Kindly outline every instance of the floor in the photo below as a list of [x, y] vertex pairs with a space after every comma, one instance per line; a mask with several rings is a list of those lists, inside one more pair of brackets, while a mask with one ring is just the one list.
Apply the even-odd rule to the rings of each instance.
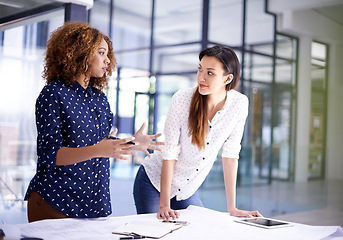
[[[237, 207], [243, 209], [258, 209], [264, 216], [289, 221], [311, 225], [332, 226], [343, 226], [343, 195], [342, 191], [343, 181], [312, 181], [305, 183], [275, 182], [269, 185], [263, 184], [252, 187], [248, 185], [237, 186]], [[113, 216], [120, 216], [136, 214], [132, 193], [133, 180], [138, 167], [129, 165], [123, 165], [119, 165], [112, 169], [111, 190]], [[199, 190], [199, 194], [205, 206], [212, 209], [220, 211], [226, 211], [226, 205], [225, 194], [220, 177], [210, 175], [203, 186]], [[15, 224], [27, 222], [26, 213], [26, 203], [19, 200], [10, 200], [4, 198], [5, 187], [2, 182], [0, 189], [0, 219], [1, 223]]]

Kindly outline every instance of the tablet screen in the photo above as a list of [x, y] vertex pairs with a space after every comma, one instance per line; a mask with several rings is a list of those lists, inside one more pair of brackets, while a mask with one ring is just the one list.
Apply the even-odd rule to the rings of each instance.
[[263, 226], [270, 227], [283, 225], [287, 225], [288, 223], [278, 221], [269, 219], [261, 218], [256, 218], [252, 219], [247, 219], [241, 220], [246, 222], [249, 223], [257, 224]]

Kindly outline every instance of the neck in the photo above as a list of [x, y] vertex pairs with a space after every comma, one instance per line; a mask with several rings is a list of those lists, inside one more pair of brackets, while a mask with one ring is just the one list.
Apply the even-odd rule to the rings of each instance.
[[78, 77], [77, 77], [76, 81], [85, 89], [88, 87], [90, 79], [86, 76], [83, 74], [82, 74]]
[[225, 91], [220, 94], [210, 95], [207, 96], [208, 118], [211, 121], [214, 116], [215, 116], [216, 112], [222, 109], [225, 103], [226, 97], [226, 91]]
[[226, 98], [226, 91], [222, 91], [224, 92], [208, 95], [207, 98], [207, 103], [209, 111], [211, 109], [217, 108], [216, 107], [221, 105], [221, 108], [217, 110], [220, 110], [223, 106], [225, 102]]

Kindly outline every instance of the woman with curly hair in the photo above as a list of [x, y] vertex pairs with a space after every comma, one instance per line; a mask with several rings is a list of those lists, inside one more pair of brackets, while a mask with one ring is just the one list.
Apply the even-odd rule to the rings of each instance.
[[[46, 84], [39, 95], [36, 102], [37, 150], [38, 159], [36, 173], [29, 185], [25, 198], [28, 202], [28, 222], [47, 219], [63, 218], [67, 217], [84, 218], [105, 217], [111, 214], [110, 190], [109, 186], [110, 176], [110, 157], [128, 160], [130, 156], [135, 154], [134, 150], [140, 150], [149, 155], [147, 149], [160, 150], [156, 145], [163, 145], [164, 143], [152, 141], [162, 134], [150, 135], [143, 134], [145, 122], [133, 137], [116, 139], [117, 128], [111, 132], [113, 121], [113, 114], [106, 96], [102, 91], [107, 87], [107, 77], [112, 74], [116, 64], [111, 40], [96, 29], [87, 24], [76, 22], [68, 22], [53, 32], [47, 44], [43, 76], [46, 80]], [[135, 144], [128, 144], [131, 140]]]

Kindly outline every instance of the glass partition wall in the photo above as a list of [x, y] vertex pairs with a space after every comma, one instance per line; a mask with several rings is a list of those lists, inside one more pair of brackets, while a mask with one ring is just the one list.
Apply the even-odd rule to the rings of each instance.
[[[24, 195], [28, 184], [35, 172], [36, 164], [36, 139], [35, 110], [35, 101], [45, 82], [42, 78], [43, 62], [46, 42], [51, 31], [62, 25], [64, 21], [64, 10], [60, 8], [54, 11], [40, 15], [40, 21], [35, 23], [29, 20], [17, 26], [1, 32], [2, 38], [0, 48], [0, 82], [1, 86], [0, 91], [0, 194], [0, 213], [7, 213], [3, 210], [17, 209], [15, 207], [19, 205], [24, 209], [26, 206], [23, 202]], [[24, 217], [27, 212], [23, 211]]]
[[[195, 86], [199, 52], [205, 46], [221, 44], [234, 48], [242, 64], [241, 84], [238, 90], [247, 95], [250, 101], [250, 110], [246, 125], [239, 162], [237, 200], [238, 207], [248, 209], [255, 207], [262, 209], [254, 199], [253, 186], [277, 184], [278, 180], [291, 180], [293, 176], [293, 160], [292, 121], [294, 114], [296, 83], [296, 65], [297, 39], [276, 32], [275, 16], [266, 12], [266, 0], [194, 0], [188, 1], [176, 0], [168, 3], [160, 0], [143, 1], [125, 0], [97, 0], [90, 14], [90, 23], [94, 26], [102, 27], [104, 31], [111, 34], [118, 63], [117, 75], [110, 80], [110, 87], [112, 94], [109, 98], [116, 113], [117, 124], [120, 134], [133, 134], [144, 121], [149, 124], [149, 133], [162, 132], [171, 96], [179, 89]], [[226, 211], [226, 204], [221, 162], [219, 154], [218, 159], [200, 190], [200, 195], [206, 207]], [[144, 156], [136, 156], [130, 163], [117, 161], [112, 165], [116, 168], [120, 165], [135, 168], [143, 161]], [[267, 209], [265, 215], [288, 211], [277, 205], [279, 196], [275, 195], [272, 201], [272, 209]], [[106, 14], [113, 17], [104, 22]]]
[[[237, 207], [244, 209], [259, 209], [266, 217], [305, 208], [303, 206], [289, 207], [292, 203], [286, 204], [282, 203], [282, 194], [277, 190], [267, 196], [259, 195], [259, 188], [279, 189], [294, 178], [294, 123], [296, 103], [297, 39], [283, 34], [276, 31], [276, 16], [267, 12], [266, 0], [176, 0], [172, 1], [152, 0], [148, 1], [128, 0], [96, 0], [88, 15], [90, 24], [109, 35], [112, 39], [118, 64], [116, 72], [109, 80], [107, 95], [116, 118], [116, 123], [120, 136], [132, 135], [146, 121], [149, 134], [163, 131], [164, 123], [171, 97], [178, 89], [196, 86], [196, 73], [199, 61], [197, 56], [203, 47], [221, 44], [234, 48], [242, 64], [241, 83], [238, 90], [248, 96], [250, 104], [240, 155], [237, 184]], [[21, 165], [35, 167], [35, 147], [34, 102], [44, 83], [41, 77], [44, 48], [46, 39], [38, 43], [41, 36], [38, 32], [44, 32], [46, 36], [64, 21], [62, 12], [60, 17], [46, 19], [42, 22], [11, 29], [1, 33], [1, 70], [2, 92], [1, 109], [1, 170], [3, 165]], [[206, 207], [226, 212], [225, 192], [220, 155], [219, 156], [199, 193]], [[130, 162], [113, 160], [113, 177], [133, 179], [135, 171], [145, 156], [139, 154]], [[14, 55], [9, 44], [14, 44], [19, 41], [18, 53]], [[16, 188], [16, 197], [21, 198], [26, 186]], [[20, 72], [11, 71], [15, 65]], [[17, 89], [15, 94], [7, 89]], [[127, 176], [123, 169], [130, 169]], [[313, 120], [315, 128], [319, 121]]]

